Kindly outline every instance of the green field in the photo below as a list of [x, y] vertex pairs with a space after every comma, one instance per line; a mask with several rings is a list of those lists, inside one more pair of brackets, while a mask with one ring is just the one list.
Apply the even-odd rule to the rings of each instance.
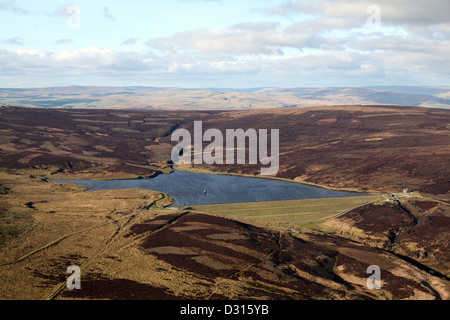
[[369, 202], [381, 199], [382, 197], [375, 195], [369, 196], [361, 196], [308, 199], [288, 200], [255, 202], [233, 203], [223, 204], [203, 205], [189, 206], [194, 210], [215, 213], [230, 216], [262, 220], [270, 222], [285, 223], [305, 224], [318, 222], [330, 219], [339, 215], [345, 211]]

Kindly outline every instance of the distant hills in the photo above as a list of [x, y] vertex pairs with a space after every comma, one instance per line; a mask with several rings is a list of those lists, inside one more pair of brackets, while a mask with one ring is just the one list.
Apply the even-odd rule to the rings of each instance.
[[395, 105], [450, 109], [450, 87], [385, 86], [363, 87], [291, 88], [256, 88], [252, 89], [214, 88], [197, 89], [179, 88], [142, 87], [134, 86], [117, 87], [85, 86], [68, 86], [66, 87], [31, 88], [0, 88], [0, 105], [8, 105], [28, 107], [59, 108], [135, 109], [148, 110], [235, 110], [314, 106], [337, 105]]

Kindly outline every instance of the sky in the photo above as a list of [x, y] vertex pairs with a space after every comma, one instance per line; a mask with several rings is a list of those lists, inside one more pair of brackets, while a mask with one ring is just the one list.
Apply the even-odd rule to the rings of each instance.
[[373, 86], [377, 85], [420, 86], [450, 86], [450, 0], [444, 0], [172, 0], [161, 1], [147, 0], [87, 0], [0, 0], [0, 87], [9, 88], [77, 85], [100, 86], [138, 86], [204, 88], [311, 87]]

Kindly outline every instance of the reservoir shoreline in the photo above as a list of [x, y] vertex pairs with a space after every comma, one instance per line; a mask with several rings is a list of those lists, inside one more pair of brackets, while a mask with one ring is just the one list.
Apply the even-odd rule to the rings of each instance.
[[87, 192], [99, 190], [122, 189], [141, 189], [152, 190], [166, 193], [175, 200], [174, 206], [209, 204], [264, 201], [323, 198], [368, 195], [365, 193], [350, 191], [334, 190], [311, 185], [302, 184], [291, 180], [269, 179], [231, 174], [220, 174], [174, 169], [174, 173], [157, 175], [156, 177], [145, 179], [89, 180], [67, 179], [50, 179], [58, 183], [75, 183], [82, 186], [91, 187]]

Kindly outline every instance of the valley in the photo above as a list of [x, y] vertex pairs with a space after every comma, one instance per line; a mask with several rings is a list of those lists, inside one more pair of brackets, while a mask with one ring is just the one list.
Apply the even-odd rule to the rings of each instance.
[[[449, 231], [449, 114], [448, 110], [376, 105], [372, 106], [333, 106], [235, 111], [75, 110], [4, 107], [0, 108], [0, 232], [0, 259], [1, 299], [113, 299], [117, 300], [224, 299], [364, 300], [371, 299], [449, 299]], [[74, 183], [56, 183], [53, 179], [141, 179], [169, 173], [176, 169], [211, 173], [258, 177], [259, 165], [193, 165], [176, 167], [171, 162], [170, 153], [175, 143], [169, 140], [171, 132], [177, 128], [191, 129], [195, 120], [201, 120], [206, 128], [272, 128], [280, 130], [280, 169], [277, 175], [265, 179], [278, 179], [338, 190], [366, 192], [367, 196], [348, 198], [241, 203], [221, 205], [173, 207], [174, 198], [157, 190], [129, 189], [91, 191]], [[71, 265], [81, 266], [82, 290], [66, 289], [66, 268]], [[382, 289], [373, 291], [366, 287], [367, 267], [378, 264], [382, 271]]]

